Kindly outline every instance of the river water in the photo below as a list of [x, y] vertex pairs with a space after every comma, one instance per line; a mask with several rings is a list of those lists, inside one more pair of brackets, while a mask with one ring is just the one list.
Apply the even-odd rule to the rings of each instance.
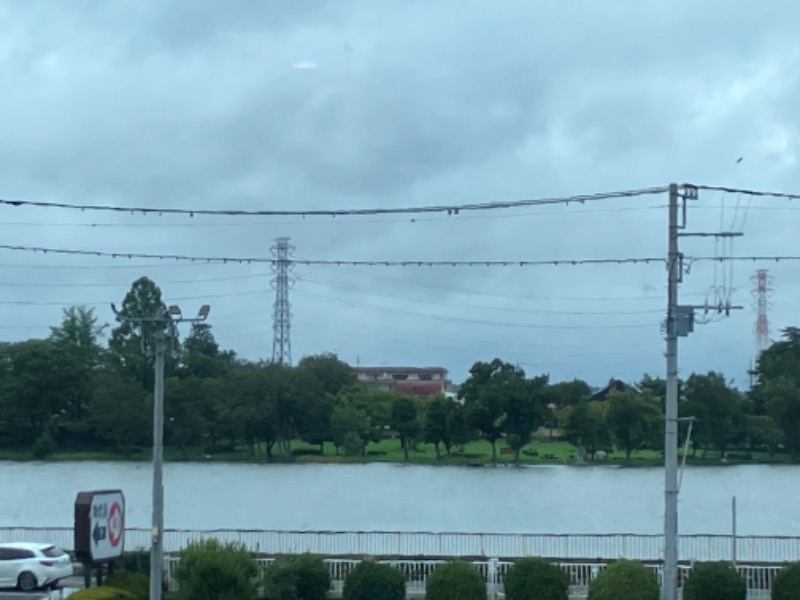
[[[563, 533], [661, 533], [663, 526], [663, 471], [658, 468], [644, 468], [551, 466], [482, 468], [420, 466], [375, 463], [364, 465], [281, 465], [172, 463], [165, 466], [165, 525], [172, 529], [263, 529], [302, 530]], [[127, 498], [127, 527], [150, 527], [152, 470], [148, 463], [112, 462], [0, 462], [0, 526], [52, 527], [72, 525], [74, 501], [78, 490], [122, 489]], [[680, 533], [727, 534], [731, 529], [731, 497], [737, 496], [739, 534], [800, 536], [800, 515], [796, 503], [800, 495], [800, 467], [752, 465], [686, 469], [680, 496]]]

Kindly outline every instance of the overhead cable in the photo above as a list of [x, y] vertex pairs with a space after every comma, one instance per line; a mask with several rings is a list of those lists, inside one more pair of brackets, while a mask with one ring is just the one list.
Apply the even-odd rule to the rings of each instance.
[[701, 185], [689, 184], [684, 184], [684, 187], [689, 187], [697, 190], [712, 191], [716, 191], [725, 193], [746, 195], [752, 197], [766, 197], [778, 199], [796, 200], [800, 200], [800, 194], [785, 193], [745, 189], [722, 186]]
[[420, 266], [485, 267], [543, 266], [547, 265], [556, 266], [606, 264], [646, 264], [656, 262], [665, 262], [665, 258], [655, 257], [606, 258], [539, 260], [353, 260], [292, 258], [285, 262], [273, 257], [245, 257], [197, 256], [170, 254], [114, 252], [91, 250], [39, 247], [1, 244], [0, 250], [5, 250], [49, 254], [88, 256], [118, 259], [152, 259], [184, 262], [256, 264], [274, 264], [282, 262], [299, 265], [336, 266], [359, 266], [392, 267]]
[[73, 203], [4, 199], [0, 199], [0, 205], [19, 207], [54, 208], [84, 211], [96, 211], [122, 213], [137, 215], [183, 215], [191, 217], [198, 216], [226, 216], [230, 217], [247, 216], [273, 217], [278, 216], [351, 216], [397, 214], [445, 213], [455, 215], [463, 212], [562, 204], [582, 204], [588, 202], [612, 199], [634, 197], [664, 193], [668, 191], [668, 186], [660, 186], [633, 190], [568, 196], [474, 203], [465, 203], [446, 205], [433, 205], [413, 207], [388, 207], [358, 208], [271, 210], [163, 208], [81, 204]]

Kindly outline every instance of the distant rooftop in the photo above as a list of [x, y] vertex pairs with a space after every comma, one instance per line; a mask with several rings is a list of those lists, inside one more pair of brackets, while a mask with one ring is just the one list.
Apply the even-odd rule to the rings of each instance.
[[440, 367], [413, 367], [391, 366], [365, 367], [355, 366], [351, 368], [356, 372], [363, 373], [430, 373], [432, 372], [444, 374], [448, 373], [447, 369]]

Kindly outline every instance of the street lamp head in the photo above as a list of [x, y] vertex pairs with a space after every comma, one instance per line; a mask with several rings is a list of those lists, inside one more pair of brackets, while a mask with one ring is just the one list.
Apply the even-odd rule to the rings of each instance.
[[198, 313], [198, 317], [204, 320], [207, 318], [210, 312], [210, 305], [206, 304], [201, 306]]
[[176, 305], [170, 305], [168, 311], [171, 316], [180, 317], [182, 313], [180, 307]]

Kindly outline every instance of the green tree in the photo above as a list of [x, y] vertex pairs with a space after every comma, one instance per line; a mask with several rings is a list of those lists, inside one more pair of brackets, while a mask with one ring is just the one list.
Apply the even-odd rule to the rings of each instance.
[[757, 382], [751, 394], [756, 414], [765, 413], [774, 418], [784, 434], [786, 448], [794, 460], [800, 459], [800, 328], [790, 327], [783, 330], [782, 339], [774, 343], [760, 354], [755, 371]]
[[235, 353], [231, 351], [221, 351], [212, 331], [211, 326], [205, 323], [196, 323], [192, 325], [191, 331], [183, 343], [179, 371], [182, 376], [192, 376], [201, 379], [220, 377], [235, 363]]
[[433, 444], [437, 460], [440, 460], [440, 446], [447, 439], [449, 432], [447, 414], [445, 410], [444, 399], [440, 397], [434, 397], [426, 407], [424, 418], [424, 423], [422, 431], [422, 438], [425, 443]]
[[783, 432], [773, 417], [765, 415], [747, 415], [745, 423], [746, 434], [750, 453], [757, 451], [766, 451], [772, 458], [776, 454], [778, 449], [784, 442], [784, 436]]
[[648, 447], [655, 447], [661, 429], [662, 417], [657, 401], [649, 392], [637, 393], [633, 391], [625, 391], [611, 394], [608, 402], [607, 421], [617, 447], [626, 452], [626, 461], [630, 462], [632, 451]]
[[347, 399], [343, 398], [339, 400], [333, 410], [331, 423], [333, 442], [338, 453], [339, 448], [343, 448], [348, 455], [363, 455], [367, 444], [370, 440], [372, 429], [370, 417], [365, 410], [350, 403]]
[[590, 398], [592, 394], [591, 388], [587, 382], [579, 379], [555, 383], [550, 386], [553, 395], [552, 397], [557, 407], [573, 406]]
[[[165, 331], [165, 327], [152, 323], [135, 324], [125, 318], [162, 318], [168, 315], [167, 308], [162, 299], [161, 289], [148, 277], [142, 277], [133, 282], [119, 309], [119, 315], [122, 320], [112, 332], [109, 345], [117, 366], [140, 382], [145, 389], [152, 390], [154, 383], [153, 335], [157, 330]], [[174, 367], [174, 361], [170, 357], [167, 371], [171, 372]]]
[[523, 379], [511, 378], [504, 387], [505, 403], [505, 418], [503, 430], [506, 435], [506, 441], [508, 445], [514, 452], [515, 463], [520, 464], [520, 452], [530, 441], [535, 430], [545, 422], [545, 401], [548, 379], [546, 375], [537, 377], [531, 380], [525, 380], [523, 372]]
[[497, 455], [496, 444], [503, 434], [505, 428], [508, 391], [513, 387], [515, 394], [520, 394], [519, 390], [525, 379], [525, 372], [521, 369], [496, 358], [489, 363], [477, 361], [470, 370], [470, 375], [461, 387], [460, 396], [464, 401], [467, 412], [467, 421], [474, 428], [492, 445], [492, 461], [496, 462]]
[[420, 429], [416, 407], [412, 401], [407, 397], [396, 397], [392, 405], [391, 414], [391, 426], [399, 435], [404, 455], [404, 459], [407, 461], [409, 456], [408, 451], [411, 444], [418, 434]]
[[769, 382], [788, 377], [793, 380], [794, 384], [800, 388], [800, 328], [794, 327], [788, 327], [782, 331], [782, 339], [774, 343], [759, 355], [755, 371], [757, 376], [757, 385], [762, 386]]
[[779, 426], [784, 434], [785, 446], [793, 460], [800, 460], [800, 388], [791, 375], [770, 380], [762, 386], [760, 392], [765, 399], [768, 412]]
[[180, 449], [183, 454], [184, 458], [188, 458], [188, 449], [202, 446], [206, 430], [206, 423], [205, 418], [209, 413], [203, 380], [193, 376], [182, 379], [175, 377], [165, 380], [165, 443]]
[[687, 416], [694, 416], [697, 420], [693, 428], [695, 441], [704, 447], [704, 455], [710, 447], [721, 453], [723, 458], [728, 447], [734, 442], [743, 438], [745, 431], [745, 417], [742, 399], [736, 391], [728, 387], [723, 375], [715, 372], [710, 372], [706, 375], [692, 374], [687, 380], [685, 386], [686, 402], [681, 405], [680, 410]]
[[328, 393], [316, 396], [315, 401], [309, 403], [300, 414], [297, 426], [299, 438], [310, 445], [319, 445], [320, 453], [324, 454], [324, 443], [333, 441], [331, 421], [336, 398]]
[[578, 448], [582, 455], [585, 451], [593, 461], [597, 452], [611, 445], [611, 434], [606, 417], [606, 405], [601, 402], [583, 400], [573, 407], [566, 419], [564, 431], [567, 440]]
[[103, 350], [98, 341], [108, 324], [99, 325], [93, 308], [82, 306], [64, 308], [61, 326], [51, 327], [50, 340], [60, 355], [68, 359], [68, 367], [73, 375], [72, 386], [69, 392], [67, 414], [68, 418], [79, 421], [85, 416], [93, 390], [94, 378], [103, 357]]
[[147, 444], [152, 430], [152, 403], [151, 397], [132, 379], [120, 377], [113, 373], [101, 373], [98, 377], [88, 412], [88, 421], [96, 435], [113, 449], [126, 455]]
[[6, 346], [3, 360], [5, 373], [1, 389], [4, 396], [2, 404], [9, 409], [8, 422], [17, 428], [15, 436], [22, 444], [27, 445], [45, 433], [53, 434], [60, 420], [69, 416], [69, 411], [73, 407], [74, 391], [82, 389], [81, 374], [75, 367], [76, 357], [71, 355], [66, 347], [51, 340], [34, 339]]
[[302, 357], [296, 369], [308, 371], [319, 383], [324, 394], [336, 396], [345, 388], [357, 384], [357, 378], [351, 367], [345, 362], [339, 359], [335, 353], [324, 353]]

